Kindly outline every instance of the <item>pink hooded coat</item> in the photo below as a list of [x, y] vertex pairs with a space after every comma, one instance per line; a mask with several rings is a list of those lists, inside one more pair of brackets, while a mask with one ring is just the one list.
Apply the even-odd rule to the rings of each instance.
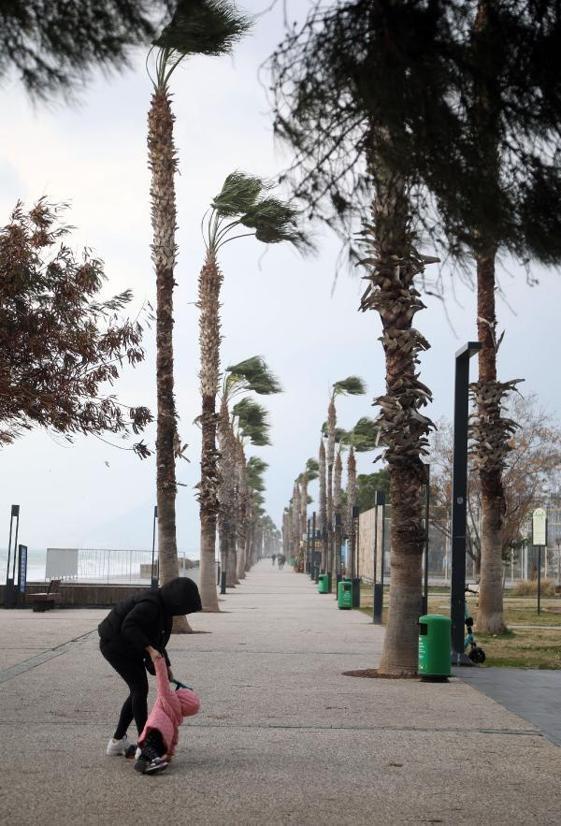
[[155, 667], [157, 683], [157, 697], [138, 742], [141, 747], [150, 730], [156, 729], [161, 733], [166, 749], [168, 758], [173, 756], [178, 740], [178, 729], [184, 717], [195, 715], [200, 709], [200, 700], [194, 691], [186, 689], [173, 690], [168, 679], [167, 667], [164, 657], [155, 661]]

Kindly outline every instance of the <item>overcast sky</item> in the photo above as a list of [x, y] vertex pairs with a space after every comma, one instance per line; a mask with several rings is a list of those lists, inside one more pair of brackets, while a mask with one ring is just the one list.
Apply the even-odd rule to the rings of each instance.
[[[267, 252], [253, 239], [242, 239], [223, 251], [223, 364], [261, 353], [281, 380], [286, 392], [265, 401], [271, 413], [273, 447], [254, 449], [270, 466], [266, 476], [268, 510], [278, 525], [294, 481], [309, 456], [316, 454], [331, 383], [352, 373], [362, 376], [368, 385], [367, 397], [340, 400], [339, 423], [348, 428], [362, 415], [372, 415], [371, 399], [384, 391], [384, 369], [378, 316], [356, 312], [362, 285], [358, 276], [342, 275], [332, 295], [336, 240], [319, 235], [319, 256], [303, 260], [292, 250], [275, 247]], [[14, 78], [0, 89], [0, 217], [4, 224], [18, 198], [28, 206], [41, 196], [71, 204], [66, 219], [75, 226], [73, 245], [89, 245], [105, 262], [111, 293], [132, 287], [135, 296], [134, 309], [155, 298], [155, 281], [150, 259], [149, 186], [145, 144], [150, 85], [144, 70], [144, 57], [140, 53], [133, 69], [117, 77], [98, 76], [81, 96], [79, 105], [32, 106]], [[193, 421], [199, 412], [196, 286], [204, 250], [199, 228], [201, 216], [228, 173], [236, 168], [272, 178], [284, 168], [289, 156], [272, 138], [272, 119], [257, 70], [283, 34], [281, 8], [259, 19], [252, 36], [237, 48], [233, 59], [194, 58], [172, 78], [180, 175], [177, 179], [179, 261], [177, 271], [175, 346], [176, 390], [182, 440], [188, 442], [190, 462], [178, 464], [179, 492], [177, 502], [178, 547], [191, 555], [198, 555], [199, 522], [193, 487], [198, 480], [199, 435]], [[5, 523], [6, 541], [11, 503], [21, 504], [21, 540], [32, 547], [150, 547], [151, 515], [155, 497], [155, 463], [109, 447], [94, 438], [78, 438], [72, 447], [45, 431], [35, 431], [1, 452], [0, 523]], [[498, 359], [501, 379], [526, 378], [523, 393], [537, 393], [544, 407], [558, 416], [560, 408], [561, 278], [559, 273], [533, 270], [540, 286], [528, 287], [524, 271], [509, 261], [502, 280], [508, 303], [499, 303], [499, 321], [508, 330]], [[434, 392], [430, 416], [452, 416], [454, 351], [467, 339], [476, 337], [474, 295], [460, 284], [447, 303], [448, 320], [439, 301], [427, 299], [428, 309], [415, 318], [433, 347], [422, 359], [422, 379]], [[154, 330], [146, 333], [147, 360], [139, 369], [126, 371], [117, 389], [125, 403], [155, 405]], [[245, 10], [254, 14], [267, 6], [267, 0], [245, 0]], [[372, 458], [360, 457], [359, 472], [370, 472]], [[152, 445], [156, 434], [151, 428], [146, 440]]]

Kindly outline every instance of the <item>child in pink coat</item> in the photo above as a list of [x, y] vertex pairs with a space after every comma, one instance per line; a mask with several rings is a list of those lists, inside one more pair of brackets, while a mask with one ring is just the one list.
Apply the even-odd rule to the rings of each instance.
[[178, 740], [178, 730], [184, 717], [195, 715], [199, 711], [200, 701], [195, 692], [184, 687], [172, 690], [168, 676], [168, 668], [164, 657], [155, 659], [155, 666], [157, 685], [157, 698], [138, 741], [140, 754], [135, 763], [135, 769], [142, 773], [160, 771], [166, 768], [174, 754]]

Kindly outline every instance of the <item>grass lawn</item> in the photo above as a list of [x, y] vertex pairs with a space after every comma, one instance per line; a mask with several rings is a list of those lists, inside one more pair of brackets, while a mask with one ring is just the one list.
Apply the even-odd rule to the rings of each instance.
[[[505, 595], [504, 603], [505, 613], [505, 620], [509, 629], [505, 635], [497, 636], [476, 633], [476, 639], [487, 654], [485, 666], [519, 667], [547, 669], [561, 669], [561, 597], [542, 599], [542, 611], [538, 616], [535, 597], [512, 597]], [[449, 615], [449, 595], [431, 589], [429, 596], [429, 613]], [[372, 617], [372, 599], [366, 591], [361, 596], [361, 611]], [[476, 598], [471, 596], [468, 602], [475, 620], [477, 620]], [[384, 603], [383, 622], [387, 621], [388, 595], [384, 593]], [[543, 626], [537, 628], [530, 626]]]

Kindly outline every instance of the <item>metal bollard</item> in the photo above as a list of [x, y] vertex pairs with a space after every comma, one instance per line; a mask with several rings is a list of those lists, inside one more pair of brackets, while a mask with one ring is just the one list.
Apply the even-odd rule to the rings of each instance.
[[226, 571], [222, 571], [221, 573], [220, 586], [220, 594], [226, 594]]

